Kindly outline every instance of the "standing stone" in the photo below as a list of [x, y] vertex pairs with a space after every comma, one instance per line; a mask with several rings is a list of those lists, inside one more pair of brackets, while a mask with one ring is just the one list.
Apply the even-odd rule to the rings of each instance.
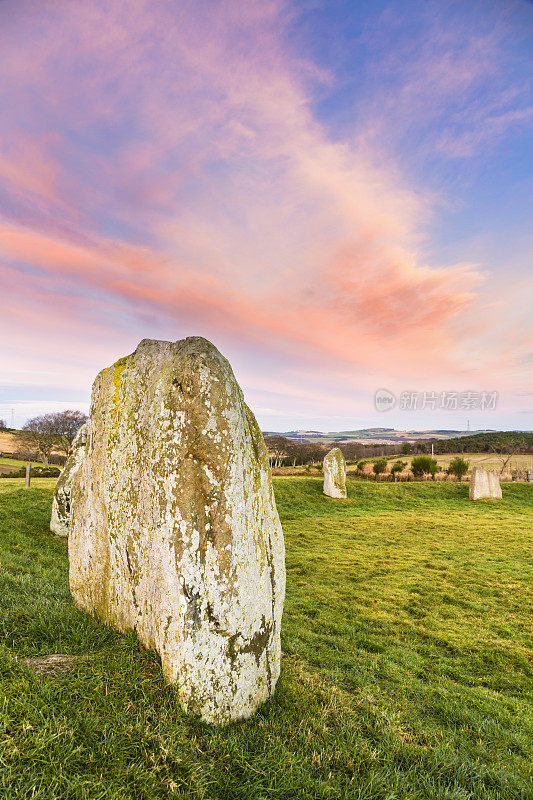
[[280, 628], [285, 588], [284, 540], [274, 498], [269, 464], [263, 437], [229, 365], [215, 347], [203, 338], [192, 337], [176, 342], [142, 340], [135, 352], [100, 372], [93, 385], [86, 454], [72, 489], [72, 513], [69, 538], [70, 586], [76, 604], [120, 630], [134, 629], [143, 645], [160, 653], [165, 678], [177, 685], [182, 708], [216, 724], [247, 717], [273, 693], [280, 670]]
[[346, 463], [342, 451], [338, 448], [334, 448], [328, 452], [323, 461], [324, 484], [323, 489], [324, 494], [333, 498], [347, 498], [346, 485]]
[[80, 427], [73, 441], [68, 458], [56, 484], [52, 506], [50, 529], [55, 535], [67, 537], [69, 532], [69, 526], [71, 502], [71, 488], [75, 477], [82, 463], [87, 441], [87, 422]]
[[488, 499], [502, 499], [502, 495], [499, 477], [495, 472], [489, 471], [482, 468], [476, 467], [471, 474], [469, 490], [469, 497], [471, 500]]

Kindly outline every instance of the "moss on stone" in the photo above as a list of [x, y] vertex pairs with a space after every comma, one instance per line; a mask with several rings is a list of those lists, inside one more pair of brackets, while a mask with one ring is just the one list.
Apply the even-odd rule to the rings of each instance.
[[[144, 644], [160, 652], [166, 677], [178, 683], [183, 707], [196, 710], [207, 720], [221, 722], [247, 715], [273, 691], [279, 672], [279, 627], [284, 590], [283, 540], [275, 506], [265, 444], [253, 413], [248, 409], [228, 363], [206, 340], [194, 338], [175, 343], [144, 341], [132, 355], [120, 359], [94, 382], [91, 416], [96, 445], [91, 450], [91, 475], [87, 475], [85, 510], [79, 508], [77, 537], [93, 537], [89, 548], [95, 559], [80, 558], [82, 605], [119, 629], [133, 628]], [[83, 520], [91, 518], [90, 528], [86, 533]]]
[[325, 457], [323, 462], [324, 480], [324, 493], [331, 497], [340, 498], [346, 497], [346, 464], [342, 451], [338, 448], [332, 448]]

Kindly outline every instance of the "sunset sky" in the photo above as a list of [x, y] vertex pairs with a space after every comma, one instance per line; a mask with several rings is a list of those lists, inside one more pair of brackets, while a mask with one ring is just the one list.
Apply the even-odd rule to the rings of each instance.
[[[293, 3], [280, 0], [0, 0], [0, 218], [1, 330], [0, 417], [19, 426], [31, 415], [61, 408], [86, 408], [95, 373], [134, 349], [142, 338], [176, 340], [192, 334], [209, 338], [229, 360], [262, 429], [451, 428], [477, 427], [532, 430], [532, 326], [533, 3], [522, 0], [395, 0], [302, 0]], [[462, 408], [375, 411], [374, 392], [382, 387], [393, 392], [499, 392], [497, 409]]]

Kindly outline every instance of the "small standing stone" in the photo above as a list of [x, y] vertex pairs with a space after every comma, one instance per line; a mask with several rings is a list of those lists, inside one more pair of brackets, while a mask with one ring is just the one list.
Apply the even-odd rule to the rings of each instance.
[[328, 452], [323, 461], [323, 468], [324, 478], [323, 493], [330, 497], [338, 499], [347, 497], [346, 486], [346, 462], [341, 450], [338, 448], [334, 448]]
[[58, 536], [68, 537], [71, 505], [71, 488], [75, 477], [81, 465], [85, 451], [87, 440], [87, 422], [80, 428], [73, 441], [69, 455], [55, 487], [50, 526], [51, 532]]
[[495, 472], [489, 471], [482, 468], [476, 467], [473, 471], [470, 479], [469, 496], [470, 500], [489, 499], [502, 499], [502, 495], [499, 477]]

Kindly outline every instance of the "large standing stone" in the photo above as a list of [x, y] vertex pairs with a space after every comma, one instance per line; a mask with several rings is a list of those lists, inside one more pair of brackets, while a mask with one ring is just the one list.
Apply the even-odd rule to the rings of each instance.
[[502, 499], [502, 494], [499, 477], [495, 472], [489, 471], [482, 468], [476, 467], [471, 474], [469, 490], [469, 497], [471, 500], [488, 499]]
[[323, 461], [323, 468], [324, 478], [323, 493], [334, 498], [347, 498], [346, 485], [346, 463], [342, 451], [338, 448], [334, 448], [328, 452]]
[[71, 502], [71, 490], [72, 484], [83, 460], [87, 439], [87, 425], [85, 422], [80, 428], [73, 441], [70, 452], [56, 484], [52, 506], [50, 529], [55, 535], [66, 537], [69, 532], [69, 526]]
[[178, 685], [182, 706], [209, 722], [222, 723], [248, 716], [273, 693], [280, 670], [280, 627], [285, 587], [284, 546], [264, 440], [255, 419], [245, 403], [230, 366], [214, 346], [203, 338], [192, 337], [174, 343], [144, 339], [133, 353], [100, 372], [93, 385], [86, 456], [72, 488], [72, 513], [69, 538], [70, 584], [75, 603], [121, 630], [134, 629], [143, 645], [158, 651], [166, 679]]

